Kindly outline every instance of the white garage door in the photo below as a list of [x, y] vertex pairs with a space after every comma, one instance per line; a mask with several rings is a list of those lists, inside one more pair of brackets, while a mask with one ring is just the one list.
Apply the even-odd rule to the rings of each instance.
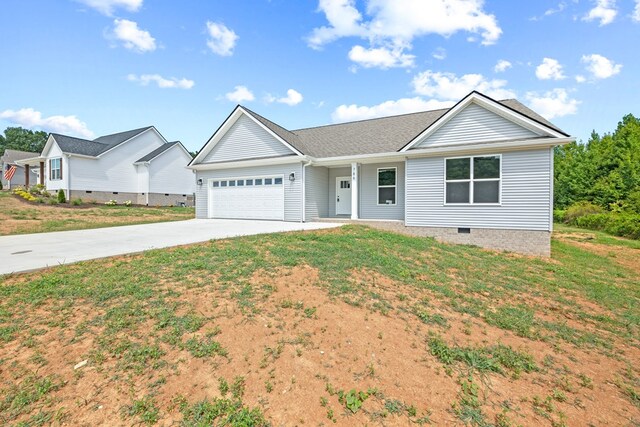
[[283, 176], [261, 176], [238, 178], [216, 179], [209, 181], [209, 218], [240, 219], [253, 219], [284, 220], [284, 193]]

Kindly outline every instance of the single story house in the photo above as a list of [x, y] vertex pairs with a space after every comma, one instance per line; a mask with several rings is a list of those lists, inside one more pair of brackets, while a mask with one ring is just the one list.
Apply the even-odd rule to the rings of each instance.
[[264, 219], [292, 221], [311, 221], [327, 218], [342, 218], [352, 220], [386, 221], [413, 234], [436, 237], [442, 240], [539, 255], [549, 255], [553, 219], [553, 147], [575, 139], [515, 99], [497, 101], [473, 91], [451, 108], [295, 130], [288, 130], [242, 106], [237, 106], [207, 142], [188, 166], [197, 172], [196, 218]]
[[63, 189], [68, 200], [79, 198], [85, 201], [105, 202], [113, 199], [120, 203], [130, 201], [135, 204], [150, 205], [193, 205], [195, 186], [194, 173], [186, 168], [193, 157], [179, 141], [169, 142], [152, 126], [103, 136], [89, 140], [53, 133], [49, 134], [45, 147], [39, 156], [19, 161], [27, 167], [40, 167], [43, 171], [43, 182], [47, 190], [53, 192]]
[[33, 185], [39, 183], [39, 169], [30, 169], [29, 172], [25, 173], [25, 167], [16, 163], [17, 161], [38, 156], [38, 153], [28, 152], [10, 149], [6, 149], [4, 153], [0, 158], [0, 181], [4, 190], [27, 185]]

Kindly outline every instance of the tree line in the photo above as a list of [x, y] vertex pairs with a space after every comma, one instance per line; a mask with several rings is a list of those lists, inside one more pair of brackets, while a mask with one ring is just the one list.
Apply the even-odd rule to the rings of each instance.
[[2, 156], [6, 149], [10, 149], [36, 153], [40, 154], [47, 140], [48, 134], [43, 131], [34, 131], [20, 127], [7, 127], [2, 135], [0, 135], [0, 156]]

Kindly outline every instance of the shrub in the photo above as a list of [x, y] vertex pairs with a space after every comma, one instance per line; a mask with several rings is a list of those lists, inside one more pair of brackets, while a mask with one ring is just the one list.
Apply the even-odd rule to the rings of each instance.
[[113, 206], [117, 205], [117, 201], [112, 199], [113, 200], [110, 200], [106, 202], [105, 201], [105, 205], [109, 206]]
[[82, 200], [81, 198], [77, 198], [72, 201], [72, 205], [76, 206], [80, 206], [82, 204]]
[[3, 190], [3, 187], [1, 179], [0, 182], [0, 190]]
[[556, 209], [553, 212], [553, 216], [554, 222], [564, 222], [565, 220], [566, 210]]
[[130, 200], [128, 200], [124, 202], [124, 206], [130, 207], [132, 205], [132, 201]]
[[638, 214], [640, 214], [640, 188], [630, 193], [628, 197], [627, 202], [629, 210], [630, 210]]
[[606, 214], [597, 214], [587, 215], [580, 217], [575, 220], [574, 224], [580, 227], [597, 230], [600, 230], [613, 235], [635, 239], [640, 239], [640, 214], [628, 213], [610, 213]]
[[66, 203], [66, 198], [64, 190], [60, 189], [59, 189], [57, 193], [57, 199], [58, 203]]
[[57, 205], [59, 203], [57, 199], [55, 198], [49, 198], [51, 199], [47, 199], [47, 203], [51, 205]]
[[584, 201], [583, 201], [572, 204], [570, 207], [566, 209], [564, 217], [564, 222], [571, 224], [578, 218], [586, 215], [603, 213], [604, 211], [601, 207], [590, 202]]

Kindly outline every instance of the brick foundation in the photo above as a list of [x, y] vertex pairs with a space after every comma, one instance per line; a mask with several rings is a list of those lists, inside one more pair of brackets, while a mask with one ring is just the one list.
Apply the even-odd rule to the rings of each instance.
[[[118, 192], [118, 194], [113, 194], [113, 192], [93, 191], [90, 193], [80, 190], [71, 190], [69, 200], [80, 198], [85, 202], [91, 202], [104, 203], [114, 199], [118, 204], [122, 204], [126, 201], [130, 201], [134, 204], [143, 205], [147, 204], [147, 195], [140, 193]], [[187, 206], [194, 206], [194, 195], [170, 194], [148, 193], [148, 206], [180, 206], [182, 202]]]
[[528, 255], [549, 257], [551, 253], [550, 242], [551, 232], [544, 231], [506, 229], [495, 229], [471, 228], [468, 233], [459, 233], [457, 228], [427, 227], [406, 227], [402, 221], [375, 221], [357, 220], [353, 221], [335, 220], [341, 222], [348, 222], [367, 225], [376, 228], [398, 232], [404, 234], [421, 237], [433, 237], [440, 241], [449, 243], [473, 245], [488, 249], [503, 250]]

